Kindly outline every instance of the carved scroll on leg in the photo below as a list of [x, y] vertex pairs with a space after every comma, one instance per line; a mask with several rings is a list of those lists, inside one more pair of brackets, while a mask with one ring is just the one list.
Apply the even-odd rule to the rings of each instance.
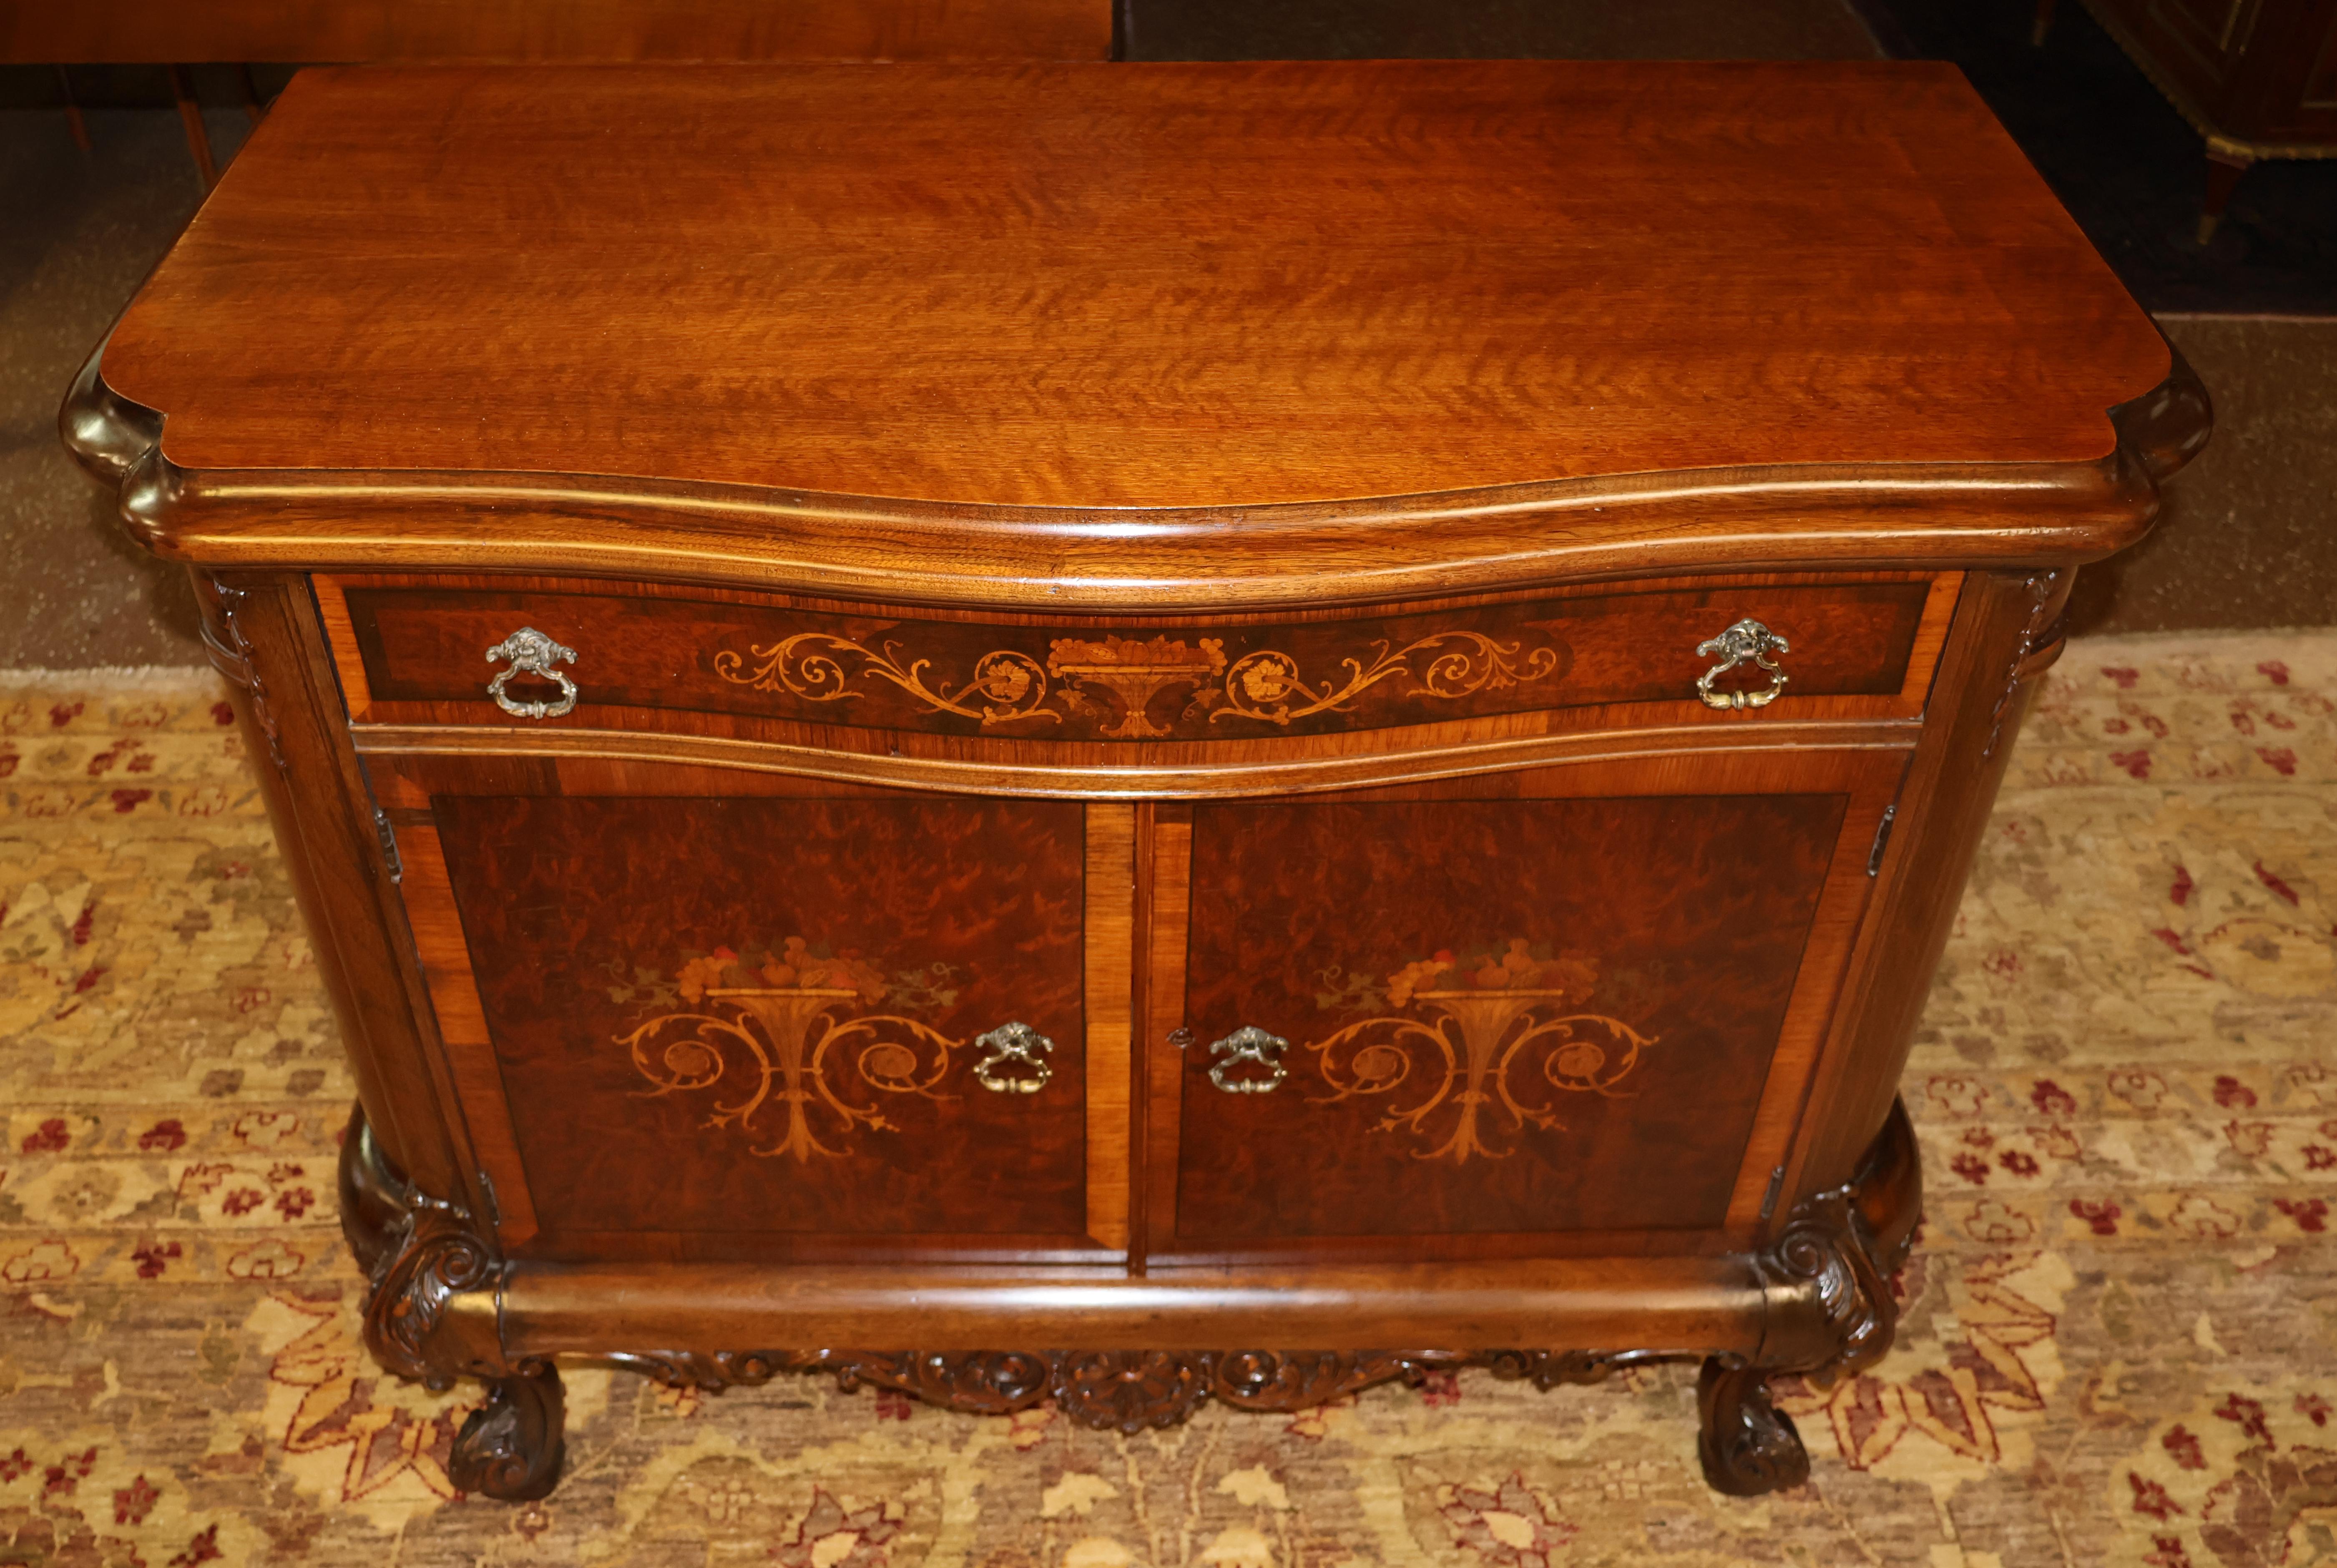
[[564, 1455], [564, 1390], [557, 1371], [548, 1360], [532, 1359], [520, 1362], [509, 1376], [488, 1380], [486, 1403], [465, 1419], [454, 1443], [448, 1470], [449, 1478], [459, 1488], [504, 1501], [533, 1501], [548, 1495], [557, 1483]]

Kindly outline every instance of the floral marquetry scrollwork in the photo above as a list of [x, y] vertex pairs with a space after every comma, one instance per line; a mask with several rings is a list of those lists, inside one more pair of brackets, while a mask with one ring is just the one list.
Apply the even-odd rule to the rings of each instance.
[[[853, 703], [893, 687], [923, 712], [973, 720], [984, 730], [1032, 722], [1065, 727], [1051, 733], [1130, 740], [1222, 734], [1212, 727], [1235, 719], [1286, 729], [1296, 721], [1348, 711], [1377, 688], [1434, 702], [1456, 702], [1478, 693], [1555, 680], [1571, 667], [1572, 652], [1561, 641], [1504, 640], [1472, 629], [1442, 629], [1406, 640], [1375, 638], [1367, 655], [1325, 654], [1322, 644], [1345, 633], [1261, 628], [1254, 636], [1289, 643], [1228, 652], [1240, 634], [1067, 637], [1051, 639], [1043, 663], [1034, 651], [998, 646], [974, 656], [962, 681], [937, 674], [934, 656], [914, 653], [898, 642], [865, 642], [836, 632], [810, 630], [712, 655], [712, 668], [723, 682], [817, 703]], [[1317, 680], [1307, 672], [1310, 662], [1334, 667], [1339, 674]]]
[[[946, 968], [888, 974], [855, 955], [836, 956], [792, 936], [777, 951], [740, 953], [727, 946], [684, 963], [671, 982], [615, 987], [621, 1001], [646, 991], [651, 1015], [616, 1040], [650, 1088], [636, 1093], [647, 1098], [708, 1093], [712, 1105], [703, 1126], [756, 1132], [776, 1120], [776, 1137], [752, 1153], [802, 1161], [849, 1152], [844, 1143], [855, 1131], [897, 1132], [878, 1095], [951, 1099], [941, 1088], [966, 1045], [903, 1011], [875, 1011], [880, 1003], [926, 1010], [949, 1006], [956, 998]], [[1036, 1093], [1048, 1079], [1043, 1070], [1018, 1081], [1018, 1093]], [[981, 1037], [977, 1046], [1016, 1029], [1043, 1041], [1026, 1026], [1009, 1024]]]
[[1520, 642], [1502, 642], [1474, 631], [1452, 631], [1432, 634], [1396, 650], [1387, 642], [1375, 642], [1373, 656], [1342, 661], [1345, 678], [1310, 684], [1294, 656], [1273, 649], [1252, 652], [1235, 662], [1226, 672], [1223, 704], [1211, 712], [1212, 723], [1232, 717], [1261, 720], [1279, 726], [1348, 705], [1370, 688], [1400, 676], [1409, 677], [1418, 693], [1450, 700], [1553, 676], [1560, 671], [1560, 652], [1548, 645], [1525, 652]]
[[1489, 1143], [1484, 1122], [1489, 1108], [1506, 1117], [1509, 1132], [1562, 1127], [1559, 1097], [1570, 1093], [1618, 1097], [1655, 1040], [1619, 1018], [1578, 1010], [1590, 997], [1597, 982], [1597, 962], [1585, 954], [1540, 952], [1521, 937], [1501, 952], [1457, 958], [1450, 950], [1410, 963], [1378, 985], [1367, 980], [1336, 986], [1317, 998], [1324, 1006], [1356, 1007], [1374, 1014], [1309, 1044], [1328, 1095], [1315, 1097], [1317, 1104], [1385, 1095], [1397, 1099], [1383, 1114], [1379, 1130], [1412, 1133], [1433, 1145], [1414, 1152], [1423, 1160], [1504, 1157], [1514, 1151]]
[[892, 684], [935, 711], [976, 720], [987, 725], [1035, 718], [1060, 722], [1062, 715], [1045, 707], [1050, 690], [1047, 671], [1036, 661], [1016, 651], [992, 651], [975, 661], [971, 679], [961, 687], [929, 680], [930, 659], [902, 662], [893, 643], [878, 651], [837, 634], [808, 631], [769, 644], [749, 644], [754, 665], [731, 650], [716, 652], [712, 664], [721, 680], [757, 690], [786, 691], [809, 701], [846, 701], [863, 695], [852, 683], [864, 675]]

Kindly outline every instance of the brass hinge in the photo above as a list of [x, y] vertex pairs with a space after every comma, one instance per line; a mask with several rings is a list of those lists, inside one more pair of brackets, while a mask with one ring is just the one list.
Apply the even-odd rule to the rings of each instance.
[[1759, 1212], [1759, 1220], [1765, 1222], [1770, 1220], [1774, 1214], [1780, 1194], [1785, 1173], [1785, 1167], [1781, 1164], [1773, 1168]]
[[491, 1226], [499, 1229], [502, 1223], [499, 1202], [493, 1181], [487, 1172], [482, 1170], [476, 1173], [482, 1195], [484, 1200], [487, 1218]]
[[1866, 874], [1871, 877], [1877, 877], [1892, 830], [1895, 816], [1895, 803], [1887, 807], [1882, 817], [1872, 846]]
[[393, 883], [402, 883], [402, 863], [393, 828], [384, 810], [376, 805], [374, 809], [374, 818], [379, 843]]

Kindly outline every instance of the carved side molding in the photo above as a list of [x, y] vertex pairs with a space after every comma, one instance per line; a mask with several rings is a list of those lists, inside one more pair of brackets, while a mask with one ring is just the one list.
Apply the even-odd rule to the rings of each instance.
[[200, 635], [210, 663], [226, 680], [244, 692], [252, 717], [262, 736], [271, 762], [280, 774], [287, 769], [278, 720], [271, 709], [269, 693], [255, 662], [253, 645], [240, 624], [240, 614], [249, 596], [246, 590], [227, 586], [208, 573], [195, 573], [200, 617]]
[[2010, 660], [1992, 715], [1990, 737], [1981, 753], [1983, 760], [1993, 756], [2004, 740], [2004, 730], [2022, 686], [2039, 676], [2057, 661], [2063, 645], [2067, 601], [2073, 575], [2067, 570], [2056, 569], [2031, 573], [2022, 584], [2030, 600], [2030, 610], [2019, 642]]

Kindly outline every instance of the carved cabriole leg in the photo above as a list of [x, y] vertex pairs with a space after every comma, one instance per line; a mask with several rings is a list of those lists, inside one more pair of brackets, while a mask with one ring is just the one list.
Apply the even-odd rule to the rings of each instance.
[[526, 1359], [514, 1364], [509, 1376], [489, 1380], [486, 1406], [466, 1418], [454, 1443], [448, 1475], [458, 1487], [505, 1501], [531, 1501], [548, 1495], [558, 1481], [564, 1455], [564, 1390], [556, 1368], [546, 1359]]
[[[513, 1362], [502, 1353], [491, 1304], [502, 1265], [460, 1207], [428, 1197], [412, 1186], [384, 1159], [359, 1111], [353, 1114], [340, 1157], [339, 1187], [344, 1233], [370, 1279], [363, 1328], [367, 1348], [385, 1369], [443, 1391], [465, 1376], [486, 1382], [487, 1403], [466, 1418], [453, 1445], [448, 1477], [460, 1489], [513, 1502], [542, 1498], [556, 1485], [562, 1459], [563, 1394], [558, 1373], [549, 1361], [533, 1357]], [[480, 1314], [460, 1298], [484, 1291], [491, 1309]]]
[[1812, 1196], [1797, 1205], [1772, 1246], [1754, 1260], [1770, 1288], [1775, 1311], [1790, 1324], [1752, 1360], [1732, 1356], [1706, 1359], [1699, 1380], [1699, 1455], [1708, 1485], [1726, 1494], [1750, 1496], [1800, 1484], [1809, 1476], [1808, 1459], [1790, 1418], [1774, 1408], [1766, 1379], [1788, 1372], [1829, 1379], [1872, 1367], [1890, 1348], [1897, 1317], [1890, 1279], [1905, 1261], [1921, 1209], [1920, 1161], [1904, 1103], [1897, 1102], [1853, 1182]]
[[1753, 1496], [1803, 1485], [1809, 1476], [1809, 1459], [1790, 1417], [1775, 1408], [1766, 1382], [1769, 1369], [1755, 1367], [1736, 1357], [1716, 1357], [1706, 1359], [1698, 1381], [1699, 1436], [1698, 1455], [1707, 1485], [1727, 1495]]

